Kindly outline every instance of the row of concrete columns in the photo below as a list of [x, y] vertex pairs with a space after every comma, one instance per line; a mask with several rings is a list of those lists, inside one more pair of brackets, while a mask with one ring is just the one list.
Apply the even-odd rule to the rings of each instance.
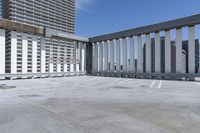
[[[71, 57], [69, 64], [69, 72], [85, 72], [86, 70], [86, 43], [78, 42], [79, 43], [75, 42], [74, 43], [74, 49], [71, 49], [71, 53], [70, 57]], [[56, 69], [57, 71], [55, 72], [61, 72], [61, 63], [59, 60], [57, 63]], [[63, 65], [64, 69], [64, 72], [68, 72], [68, 65], [66, 61], [65, 60]], [[53, 62], [50, 62], [49, 65], [49, 71], [50, 73], [54, 72], [53, 67]], [[67, 52], [67, 50], [65, 50], [65, 55]], [[59, 51], [58, 52], [59, 54]]]
[[[74, 44], [75, 46], [71, 53], [72, 53], [71, 57], [70, 64], [67, 63], [67, 59], [66, 58], [64, 62], [63, 60], [63, 66], [62, 66], [60, 56], [60, 49], [57, 54], [58, 58], [59, 58], [56, 64], [56, 68], [56, 72], [62, 72], [61, 67], [63, 67], [64, 72], [68, 72], [68, 67], [70, 68], [69, 72], [85, 72], [86, 70], [86, 43], [80, 42], [75, 42]], [[46, 73], [46, 63], [47, 65], [46, 58], [46, 42], [44, 37], [40, 37], [33, 35], [32, 34], [31, 47], [31, 65], [32, 73], [37, 73], [38, 61], [38, 46], [40, 46], [40, 72], [42, 73]], [[10, 56], [11, 54], [10, 61], [10, 73], [14, 74], [18, 74], [17, 69], [18, 64], [17, 63], [18, 61], [17, 56], [18, 52], [17, 49], [18, 37], [18, 33], [14, 31], [13, 30], [10, 34]], [[21, 64], [22, 73], [26, 74], [27, 72], [28, 74], [28, 49], [30, 50], [28, 47], [28, 34], [22, 33], [22, 36], [21, 41], [22, 39], [21, 59], [22, 63]], [[0, 56], [0, 74], [5, 74], [6, 59], [5, 56], [6, 52], [5, 51], [6, 42], [5, 35], [5, 30], [1, 29], [0, 30], [0, 51], [1, 49]], [[51, 45], [50, 48], [50, 60], [48, 64], [49, 70], [48, 72], [52, 73], [55, 72], [54, 70], [53, 55], [53, 49]], [[67, 48], [66, 48], [64, 52], [64, 56], [67, 57], [67, 52], [69, 52]], [[40, 45], [38, 45], [38, 38], [40, 38]], [[59, 48], [59, 46], [58, 45], [58, 50]]]
[[[11, 72], [12, 74], [16, 74], [17, 72], [17, 32], [13, 32], [12, 30], [11, 35], [11, 50], [10, 48], [11, 56]], [[28, 62], [28, 35], [26, 34], [22, 34], [22, 73], [26, 73], [28, 72], [27, 68]], [[37, 40], [37, 36], [33, 36], [32, 39], [32, 58], [31, 56], [32, 64], [32, 73], [37, 73], [37, 46], [38, 48]], [[43, 38], [41, 38], [41, 44], [40, 42], [41, 48], [41, 57], [40, 61], [41, 65], [41, 73], [45, 73], [46, 61], [46, 56], [45, 39]], [[5, 73], [4, 71], [3, 73]]]
[[86, 43], [78, 42], [80, 43], [75, 42], [75, 47], [74, 52], [76, 53], [71, 52], [70, 68], [70, 72], [85, 72], [86, 70]]
[[[116, 67], [116, 71], [120, 72], [121, 70], [121, 65], [120, 63], [122, 58], [123, 62], [123, 70], [124, 72], [128, 72], [127, 59], [128, 59], [127, 52], [127, 38], [123, 38], [125, 39], [120, 39], [116, 40], [116, 51], [114, 50], [115, 48], [115, 40], [103, 42], [93, 43], [93, 71], [96, 72], [107, 72], [109, 71], [114, 72], [115, 70], [115, 65]], [[129, 71], [135, 71], [134, 53], [133, 50], [130, 50], [131, 55], [130, 58], [130, 64]], [[130, 39], [130, 49], [134, 49], [134, 41], [133, 37], [131, 38]], [[120, 42], [123, 41], [123, 56], [121, 59], [120, 53], [121, 55]], [[116, 57], [116, 63], [115, 60], [114, 60]], [[110, 57], [110, 59], [107, 58]], [[110, 45], [110, 50], [109, 48]], [[110, 65], [110, 69], [109, 67]]]
[[[134, 48], [135, 48], [134, 40], [137, 39], [137, 43], [138, 47], [137, 52], [137, 73], [144, 73], [143, 68], [143, 42], [142, 35], [132, 37], [127, 37], [130, 39], [124, 38], [119, 38], [112, 40], [105, 41], [93, 43], [93, 71], [94, 73], [103, 72], [115, 72], [114, 68], [116, 65], [116, 72], [129, 72], [134, 73], [136, 72], [135, 63], [135, 52]], [[190, 75], [195, 73], [195, 26], [190, 26], [188, 31], [188, 67]], [[176, 53], [174, 59], [175, 57], [176, 63], [176, 73], [181, 75], [182, 71], [182, 28], [177, 28], [176, 31], [176, 37], [175, 41], [176, 47]], [[172, 73], [171, 64], [171, 31], [166, 29], [165, 34], [165, 73], [169, 74]], [[160, 31], [156, 31], [158, 32], [155, 32], [155, 73], [159, 74], [160, 72], [161, 74], [161, 40]], [[145, 51], [146, 55], [145, 57], [146, 59], [145, 65], [146, 69], [146, 73], [152, 74], [152, 59], [151, 52], [152, 54], [151, 47], [151, 33], [147, 33], [149, 34], [145, 34], [146, 42], [145, 41], [146, 47]], [[130, 58], [129, 57], [130, 63], [129, 69], [128, 70], [127, 63], [127, 50], [129, 50]], [[122, 58], [123, 60], [123, 70], [121, 70], [121, 66], [120, 61]], [[127, 42], [129, 40], [130, 47], [131, 48], [127, 49]], [[120, 44], [123, 42], [122, 51], [120, 48]], [[108, 56], [108, 50], [110, 50], [110, 56]], [[108, 67], [110, 63], [110, 70]], [[123, 51], [123, 56], [121, 53]], [[116, 53], [115, 55], [113, 54]]]

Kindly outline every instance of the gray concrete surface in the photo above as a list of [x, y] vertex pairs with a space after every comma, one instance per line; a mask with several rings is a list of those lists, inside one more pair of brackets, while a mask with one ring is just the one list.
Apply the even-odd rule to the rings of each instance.
[[65, 78], [43, 79], [18, 80], [8, 81], [0, 81], [0, 133], [200, 133], [200, 82], [168, 81], [152, 80], [99, 77], [94, 77], [84, 76], [82, 77], [71, 77]]

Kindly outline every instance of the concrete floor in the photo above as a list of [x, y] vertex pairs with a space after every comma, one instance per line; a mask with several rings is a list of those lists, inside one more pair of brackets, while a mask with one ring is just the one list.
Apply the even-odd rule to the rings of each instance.
[[127, 79], [103, 77], [90, 77], [85, 76], [81, 77], [75, 77], [48, 79], [12, 80], [14, 81], [0, 81], [0, 133], [200, 133], [200, 82], [169, 81], [150, 80], [136, 79]]

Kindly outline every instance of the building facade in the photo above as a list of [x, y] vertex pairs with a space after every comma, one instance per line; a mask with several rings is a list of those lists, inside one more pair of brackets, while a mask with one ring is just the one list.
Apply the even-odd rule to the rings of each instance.
[[[80, 70], [85, 71], [85, 65], [82, 69], [81, 60], [82, 56], [85, 56], [85, 53], [80, 50], [84, 49], [84, 52], [88, 38], [78, 37], [74, 35], [75, 29], [75, 0], [50, 0], [46, 1], [42, 0], [1, 0], [1, 13], [2, 19], [0, 20], [1, 26], [1, 39], [3, 44], [1, 46], [4, 50], [1, 54], [1, 74], [6, 73], [18, 74], [21, 73], [25, 74], [28, 73], [42, 73], [67, 72], [76, 70]], [[81, 56], [81, 52], [84, 53]]]
[[75, 0], [1, 0], [2, 10], [2, 17], [6, 19], [11, 20], [15, 22], [19, 22], [27, 24], [34, 26], [36, 26], [48, 28], [55, 30], [62, 31], [67, 33], [74, 34], [75, 28]]

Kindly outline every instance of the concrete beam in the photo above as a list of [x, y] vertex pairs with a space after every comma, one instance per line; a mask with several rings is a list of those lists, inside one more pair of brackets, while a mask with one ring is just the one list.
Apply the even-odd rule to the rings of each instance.
[[44, 28], [30, 25], [17, 22], [12, 21], [10, 20], [4, 19], [0, 19], [0, 28], [5, 29], [12, 31], [22, 32], [36, 35], [44, 35]]
[[99, 36], [90, 38], [89, 40], [91, 43], [99, 41], [110, 40], [116, 39], [117, 38], [121, 38], [133, 36], [138, 36], [138, 35], [150, 33], [155, 32], [168, 30], [176, 28], [184, 27], [193, 25], [198, 24], [200, 24], [200, 14], [196, 15], [195, 15], [187, 17], [177, 19], [164, 22], [156, 24], [145, 26], [133, 29], [127, 30], [122, 31], [109, 34]]

